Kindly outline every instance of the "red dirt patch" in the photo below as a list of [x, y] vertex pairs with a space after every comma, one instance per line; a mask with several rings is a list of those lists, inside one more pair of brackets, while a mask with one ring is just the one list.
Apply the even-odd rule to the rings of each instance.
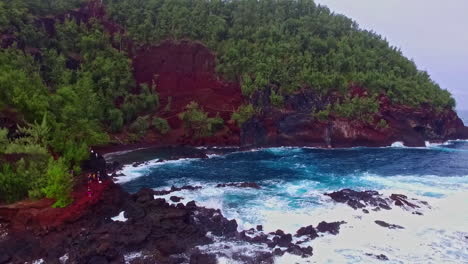
[[88, 197], [86, 184], [76, 189], [72, 194], [74, 201], [71, 205], [65, 208], [52, 208], [54, 201], [50, 199], [43, 199], [36, 201], [32, 201], [28, 200], [9, 205], [0, 206], [0, 220], [5, 220], [13, 225], [12, 229], [16, 230], [35, 229], [48, 229], [52, 227], [56, 227], [66, 223], [74, 222], [86, 213], [92, 205], [98, 203], [101, 199], [102, 194], [111, 182], [110, 181], [106, 181], [101, 184], [97, 183], [93, 183], [91, 186], [93, 193], [93, 197]]

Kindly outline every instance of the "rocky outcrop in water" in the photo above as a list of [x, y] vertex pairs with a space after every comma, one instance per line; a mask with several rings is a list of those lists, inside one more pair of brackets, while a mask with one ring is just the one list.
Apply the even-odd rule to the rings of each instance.
[[394, 206], [398, 206], [415, 214], [423, 214], [416, 210], [422, 207], [430, 208], [427, 202], [418, 200], [413, 198], [411, 199], [404, 195], [398, 194], [393, 194], [389, 197], [386, 197], [376, 191], [357, 191], [349, 189], [344, 189], [342, 190], [325, 194], [338, 203], [348, 204], [347, 205], [354, 209], [362, 209], [366, 214], [370, 211], [364, 208], [373, 207], [372, 210], [377, 211], [382, 209], [386, 210], [390, 210]]
[[404, 229], [404, 227], [394, 224], [390, 224], [384, 221], [380, 220], [376, 220], [375, 223], [380, 226], [390, 229]]

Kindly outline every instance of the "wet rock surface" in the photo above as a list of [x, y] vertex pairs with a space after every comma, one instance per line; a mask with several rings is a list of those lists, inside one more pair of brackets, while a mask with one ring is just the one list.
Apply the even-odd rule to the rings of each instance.
[[342, 203], [346, 204], [354, 209], [360, 209], [365, 207], [370, 206], [376, 207], [388, 210], [391, 209], [386, 200], [382, 198], [378, 192], [374, 191], [356, 191], [349, 189], [344, 189], [339, 191], [330, 193], [326, 193], [325, 195], [330, 196], [335, 202]]
[[366, 253], [366, 255], [377, 259], [380, 260], [385, 261], [389, 260], [387, 256], [383, 254], [379, 254], [379, 255], [376, 254]]
[[354, 209], [361, 209], [364, 213], [368, 214], [370, 210], [364, 209], [368, 207], [372, 208], [372, 211], [380, 211], [381, 209], [388, 210], [392, 209], [392, 206], [396, 206], [400, 207], [405, 210], [410, 211], [414, 214], [422, 215], [422, 213], [414, 210], [420, 209], [423, 207], [431, 208], [427, 202], [418, 200], [413, 198], [411, 199], [404, 195], [398, 194], [393, 194], [388, 197], [386, 197], [376, 191], [367, 190], [369, 191], [357, 191], [349, 189], [342, 189], [342, 190], [330, 193], [324, 193], [336, 202], [346, 204]]
[[[201, 252], [198, 247], [222, 241], [260, 245], [258, 250], [247, 254], [236, 252], [229, 256], [244, 263], [274, 263], [274, 256], [289, 253], [305, 257], [313, 255], [312, 247], [294, 243], [292, 235], [279, 230], [270, 234], [264, 233], [261, 226], [240, 232], [236, 221], [227, 219], [218, 210], [200, 207], [193, 200], [185, 204], [170, 205], [165, 199], [157, 198], [158, 192], [145, 187], [135, 194], [129, 194], [123, 191], [120, 186], [108, 181], [107, 186], [97, 202], [86, 207], [75, 218], [66, 220], [59, 226], [51, 226], [46, 224], [10, 227], [8, 234], [0, 242], [1, 252], [0, 263], [22, 263], [42, 259], [47, 263], [58, 263], [59, 259], [66, 255], [69, 263], [124, 263], [126, 256], [139, 252], [138, 256], [133, 256], [130, 263], [216, 263], [216, 256], [223, 253], [213, 253]], [[2, 214], [2, 222], [17, 221], [18, 216]], [[320, 223], [320, 230], [336, 230], [335, 224]], [[194, 186], [174, 187], [170, 190], [197, 190]], [[111, 219], [123, 212], [126, 221], [114, 221]], [[178, 200], [182, 197], [172, 196], [171, 200]]]
[[380, 220], [376, 220], [375, 223], [380, 226], [391, 229], [404, 229], [404, 227], [394, 224], [390, 224], [386, 222]]
[[323, 221], [319, 223], [317, 227], [318, 232], [322, 233], [326, 233], [326, 232], [331, 234], [336, 235], [339, 233], [340, 227], [341, 225], [347, 223], [343, 221], [339, 222], [334, 222], [328, 223]]

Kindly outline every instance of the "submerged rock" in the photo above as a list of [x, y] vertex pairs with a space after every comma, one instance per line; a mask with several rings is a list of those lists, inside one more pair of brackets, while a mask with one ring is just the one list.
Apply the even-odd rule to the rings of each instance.
[[420, 208], [419, 206], [415, 204], [408, 201], [408, 197], [404, 195], [400, 194], [392, 194], [390, 197], [394, 202], [395, 205], [402, 207], [407, 206], [413, 208]]
[[367, 256], [373, 257], [379, 260], [381, 260], [385, 261], [389, 260], [387, 256], [383, 254], [375, 255], [377, 254], [366, 253]]

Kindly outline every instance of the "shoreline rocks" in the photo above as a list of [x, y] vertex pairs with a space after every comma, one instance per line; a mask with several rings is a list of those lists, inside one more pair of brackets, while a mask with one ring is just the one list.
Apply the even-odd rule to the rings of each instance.
[[421, 201], [413, 198], [411, 199], [404, 195], [400, 194], [392, 194], [388, 197], [383, 196], [383, 195], [376, 191], [366, 190], [368, 191], [356, 191], [349, 189], [342, 189], [342, 190], [330, 193], [325, 193], [325, 195], [330, 197], [334, 201], [338, 203], [342, 203], [347, 205], [356, 210], [360, 209], [367, 214], [371, 212], [365, 208], [372, 207], [372, 211], [379, 211], [382, 209], [387, 210], [391, 210], [393, 206], [397, 206], [407, 211], [410, 211], [414, 214], [418, 215], [422, 215], [422, 213], [414, 210], [420, 209], [424, 207], [430, 208], [429, 204], [425, 201]]

